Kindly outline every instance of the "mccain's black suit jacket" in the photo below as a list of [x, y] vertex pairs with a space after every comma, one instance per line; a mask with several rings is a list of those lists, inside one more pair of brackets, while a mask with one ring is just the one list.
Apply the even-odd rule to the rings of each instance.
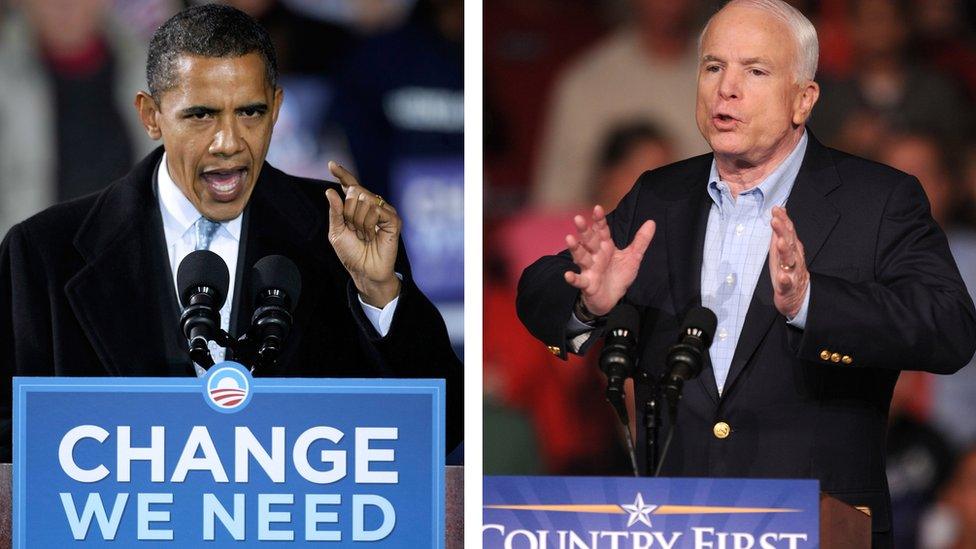
[[[0, 460], [11, 461], [11, 376], [168, 376], [193, 375], [184, 340], [179, 328], [179, 310], [153, 179], [163, 151], [159, 147], [123, 178], [96, 195], [52, 207], [11, 229], [0, 248], [0, 369], [4, 388], [0, 393]], [[245, 211], [237, 273], [232, 334], [251, 325], [250, 269], [259, 258], [276, 253], [294, 260], [301, 274], [303, 289], [294, 314], [295, 321], [275, 371], [258, 371], [255, 375], [281, 377], [413, 377], [447, 379], [447, 451], [460, 442], [462, 425], [462, 367], [452, 349], [442, 318], [413, 282], [402, 242], [395, 269], [403, 275], [400, 297], [388, 335], [380, 337], [363, 313], [353, 284], [328, 241], [328, 203], [323, 194], [328, 185], [342, 192], [337, 184], [293, 177], [265, 164]]]
[[[810, 134], [806, 154], [786, 206], [804, 247], [812, 285], [805, 330], [790, 327], [775, 309], [768, 267], [763, 266], [721, 397], [718, 393], [711, 365], [707, 363], [699, 378], [686, 383], [672, 446], [661, 471], [663, 476], [818, 478], [823, 489], [852, 504], [872, 507], [875, 532], [890, 531], [889, 500], [885, 475], [885, 431], [891, 395], [900, 370], [921, 370], [949, 374], [966, 364], [976, 348], [976, 313], [949, 251], [944, 234], [930, 216], [927, 200], [915, 177], [823, 146]], [[706, 223], [711, 202], [706, 189], [712, 157], [710, 153], [645, 173], [608, 219], [616, 246], [628, 245], [644, 220], [655, 219], [658, 229], [626, 297], [642, 309], [636, 396], [639, 417], [650, 392], [648, 382], [662, 375], [666, 349], [677, 340], [681, 321], [689, 309], [701, 304], [700, 279]], [[565, 355], [567, 326], [578, 292], [563, 281], [563, 271], [576, 269], [566, 252], [541, 259], [523, 272], [516, 307], [524, 324], [555, 353]], [[713, 430], [720, 421], [732, 427], [729, 436], [720, 439]], [[833, 353], [851, 360], [833, 362]]]

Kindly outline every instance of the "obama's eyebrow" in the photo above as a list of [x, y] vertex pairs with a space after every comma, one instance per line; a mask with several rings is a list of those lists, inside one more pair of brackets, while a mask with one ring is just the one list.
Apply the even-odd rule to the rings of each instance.
[[181, 116], [185, 117], [189, 117], [203, 115], [209, 115], [218, 114], [221, 110], [216, 108], [200, 105], [196, 105], [183, 109], [181, 112]]
[[255, 111], [262, 114], [267, 112], [269, 109], [267, 103], [261, 102], [256, 102], [237, 107], [234, 112], [240, 113], [248, 111]]

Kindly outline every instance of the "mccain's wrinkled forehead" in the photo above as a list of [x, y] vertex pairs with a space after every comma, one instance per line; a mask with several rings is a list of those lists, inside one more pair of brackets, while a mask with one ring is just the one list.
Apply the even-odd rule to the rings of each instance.
[[208, 57], [235, 57], [256, 53], [264, 59], [267, 82], [273, 87], [277, 86], [278, 69], [275, 51], [269, 33], [247, 14], [233, 7], [216, 4], [207, 4], [183, 10], [165, 22], [154, 34], [149, 45], [146, 70], [148, 87], [151, 95], [158, 101], [160, 93], [176, 86], [176, 64], [181, 55], [194, 55]]
[[815, 80], [819, 59], [819, 41], [816, 29], [810, 20], [797, 9], [781, 0], [731, 0], [714, 14], [709, 19], [699, 34], [697, 46], [697, 55], [700, 62], [703, 56], [702, 47], [705, 36], [714, 19], [725, 10], [735, 8], [751, 8], [759, 11], [783, 23], [794, 44], [795, 50], [794, 69], [797, 82], [804, 80]]

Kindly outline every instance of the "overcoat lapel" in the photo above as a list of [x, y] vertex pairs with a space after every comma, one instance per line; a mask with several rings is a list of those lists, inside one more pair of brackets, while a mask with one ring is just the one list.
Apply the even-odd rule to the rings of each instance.
[[[804, 247], [805, 258], [808, 268], [814, 264], [816, 257], [834, 226], [839, 218], [835, 208], [825, 197], [841, 183], [828, 150], [808, 131], [807, 151], [786, 205], [787, 213], [794, 223], [799, 238]], [[769, 269], [764, 262], [732, 360], [723, 395], [729, 394], [736, 380], [746, 366], [777, 318], [782, 322], [786, 321], [775, 309]]]
[[125, 179], [102, 194], [76, 234], [73, 242], [86, 264], [65, 286], [66, 295], [80, 325], [100, 360], [110, 375], [127, 376], [164, 376], [176, 371], [182, 372], [189, 361], [180, 343], [179, 314], [157, 200], [152, 187], [152, 177], [163, 153], [161, 147], [136, 166]]
[[[254, 309], [254, 296], [251, 292], [251, 270], [257, 261], [269, 255], [283, 255], [296, 263], [302, 275], [302, 290], [294, 314], [293, 328], [278, 360], [278, 364], [289, 364], [303, 337], [303, 327], [312, 324], [309, 320], [313, 312], [313, 305], [319, 301], [318, 296], [322, 287], [333, 287], [336, 282], [308, 279], [317, 276], [343, 279], [340, 262], [307, 263], [323, 256], [322, 250], [312, 250], [319, 245], [328, 246], [326, 239], [320, 238], [327, 230], [327, 219], [310, 204], [308, 196], [299, 188], [285, 179], [277, 169], [265, 164], [247, 209], [245, 230], [242, 235], [237, 274], [235, 305], [236, 311], [234, 322], [238, 333], [243, 333], [251, 323], [251, 315]], [[260, 372], [266, 375], [273, 372]]]

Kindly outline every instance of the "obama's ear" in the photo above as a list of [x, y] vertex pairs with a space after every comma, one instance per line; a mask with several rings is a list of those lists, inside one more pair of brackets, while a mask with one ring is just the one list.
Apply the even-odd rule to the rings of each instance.
[[279, 112], [284, 99], [284, 89], [280, 86], [275, 88], [273, 97], [272, 114], [272, 125], [275, 125], [277, 121]]
[[158, 123], [158, 119], [161, 114], [159, 106], [154, 98], [148, 93], [143, 90], [137, 93], [134, 103], [138, 113], [141, 122], [150, 138], [154, 140], [158, 140], [162, 137], [162, 133]]

